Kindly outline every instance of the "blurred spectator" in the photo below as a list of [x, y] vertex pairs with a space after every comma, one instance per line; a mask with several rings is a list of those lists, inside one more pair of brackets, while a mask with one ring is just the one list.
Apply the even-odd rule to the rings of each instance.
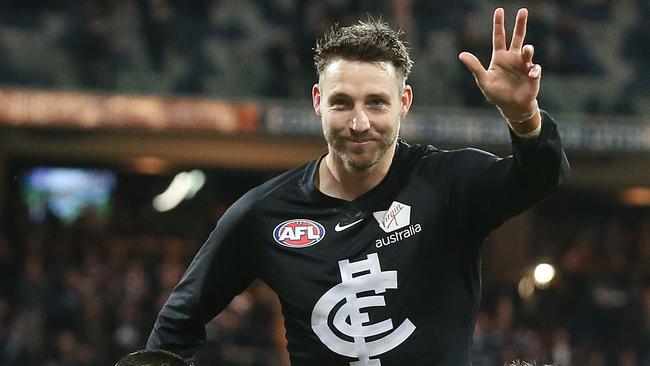
[[114, 84], [114, 74], [113, 53], [110, 35], [111, 31], [109, 17], [113, 9], [110, 1], [93, 0], [89, 1], [79, 2], [77, 6], [70, 9], [68, 29], [62, 43], [69, 49], [74, 58], [75, 66], [79, 73], [84, 86], [95, 89], [111, 89]]
[[556, 34], [555, 40], [558, 44], [558, 48], [556, 58], [550, 61], [551, 70], [561, 74], [573, 75], [578, 74], [601, 75], [603, 71], [590, 47], [581, 36], [581, 32], [582, 19], [568, 12], [563, 12], [559, 19], [555, 30]]
[[266, 51], [266, 55], [269, 69], [267, 81], [262, 90], [263, 96], [274, 98], [286, 98], [291, 96], [291, 82], [294, 71], [298, 66], [299, 61], [289, 35], [285, 32], [281, 31], [275, 31], [271, 37], [271, 41]]
[[476, 2], [465, 0], [459, 0], [452, 2], [437, 0], [413, 0], [411, 7], [417, 30], [416, 36], [413, 40], [418, 48], [426, 47], [428, 38], [431, 32], [442, 30], [451, 30], [459, 32], [467, 26], [468, 20], [478, 9]]
[[146, 47], [148, 56], [152, 66], [157, 72], [162, 72], [167, 64], [166, 52], [170, 42], [171, 36], [171, 30], [172, 14], [170, 6], [166, 0], [137, 0], [140, 20], [144, 37], [146, 41]]
[[630, 113], [638, 112], [637, 100], [642, 98], [647, 99], [650, 97], [650, 71], [648, 67], [650, 64], [650, 24], [647, 20], [650, 15], [650, 3], [644, 0], [637, 0], [638, 14], [638, 20], [636, 24], [629, 29], [623, 40], [622, 54], [632, 67], [634, 71], [627, 84], [625, 92], [619, 98], [619, 112]]
[[[458, 33], [459, 41], [458, 39], [459, 50], [464, 50], [472, 52], [482, 63], [486, 68], [491, 57], [492, 50], [491, 43], [492, 45], [491, 34], [485, 33], [478, 22], [480, 15], [476, 12], [471, 12], [465, 15], [466, 19], [461, 30]], [[478, 87], [476, 87], [476, 83], [473, 77], [470, 73], [465, 73], [460, 80], [459, 87], [464, 98], [463, 104], [472, 107], [484, 107], [489, 105], [486, 99]]]

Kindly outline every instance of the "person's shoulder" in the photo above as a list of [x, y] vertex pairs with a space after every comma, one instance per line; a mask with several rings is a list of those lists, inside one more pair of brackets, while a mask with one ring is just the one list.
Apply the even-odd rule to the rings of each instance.
[[499, 157], [489, 152], [473, 147], [465, 147], [465, 148], [450, 150], [445, 150], [440, 156], [437, 165], [441, 171], [451, 179], [475, 174], [499, 159]]
[[310, 171], [314, 170], [314, 164], [318, 164], [316, 160], [312, 160], [304, 165], [294, 168], [266, 181], [251, 190], [246, 194], [257, 200], [263, 200], [268, 199], [275, 194], [289, 192], [293, 193], [296, 191], [301, 190], [309, 177]]
[[441, 167], [449, 164], [456, 165], [465, 163], [472, 164], [472, 162], [477, 162], [489, 160], [493, 160], [497, 158], [494, 154], [477, 148], [469, 147], [448, 150], [444, 149], [440, 149], [431, 145], [410, 144], [405, 141], [399, 140], [399, 147], [403, 152], [406, 157], [404, 160], [419, 161], [425, 166], [432, 167]]
[[453, 186], [458, 182], [467, 180], [467, 177], [483, 170], [499, 158], [486, 151], [471, 147], [449, 150], [437, 148], [431, 145], [411, 145], [401, 142], [403, 148], [402, 152], [410, 157], [408, 159], [402, 158], [401, 166], [403, 167], [404, 176], [408, 175], [417, 177], [432, 187]]
[[239, 199], [235, 204], [239, 206], [243, 206], [250, 210], [251, 209], [257, 207], [271, 204], [279, 196], [298, 195], [304, 188], [310, 172], [318, 161], [314, 160], [301, 166], [294, 168], [266, 181], [250, 190]]

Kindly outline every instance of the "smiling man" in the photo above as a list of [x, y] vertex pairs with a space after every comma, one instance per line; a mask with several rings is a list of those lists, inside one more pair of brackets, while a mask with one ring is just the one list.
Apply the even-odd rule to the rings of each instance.
[[400, 121], [408, 114], [413, 98], [413, 90], [406, 82], [413, 63], [398, 33], [378, 21], [331, 29], [315, 46], [315, 63], [319, 78], [312, 90], [314, 112], [320, 117], [329, 152], [322, 157], [286, 173], [248, 192], [225, 213], [159, 314], [147, 347], [171, 350], [190, 359], [205, 339], [204, 325], [228, 305], [231, 299], [257, 278], [266, 282], [278, 295], [282, 305], [292, 366], [386, 366], [407, 364], [437, 366], [469, 366], [473, 328], [480, 297], [480, 256], [483, 239], [504, 221], [531, 206], [561, 186], [568, 175], [568, 166], [554, 121], [536, 104], [542, 68], [532, 62], [533, 46], [523, 44], [528, 13], [522, 8], [518, 13], [511, 44], [506, 46], [503, 8], [494, 12], [493, 57], [487, 70], [472, 54], [464, 52], [459, 57], [472, 73], [484, 94], [501, 111], [512, 139], [513, 155], [502, 158], [474, 149], [447, 151], [428, 146], [410, 145], [399, 138]]
[[[328, 44], [324, 43], [317, 50], [317, 66], [319, 70], [319, 83], [313, 87], [313, 101], [316, 114], [321, 117], [325, 139], [328, 145], [329, 153], [324, 158], [319, 170], [319, 189], [326, 194], [343, 199], [353, 199], [377, 185], [389, 170], [395, 151], [401, 118], [405, 116], [410, 107], [412, 99], [412, 88], [404, 84], [405, 78], [402, 70], [398, 70], [392, 63], [384, 61], [369, 62], [351, 59], [342, 59], [340, 55], [323, 52]], [[343, 179], [350, 178], [348, 188], [341, 185]], [[326, 62], [327, 58], [335, 58]]]

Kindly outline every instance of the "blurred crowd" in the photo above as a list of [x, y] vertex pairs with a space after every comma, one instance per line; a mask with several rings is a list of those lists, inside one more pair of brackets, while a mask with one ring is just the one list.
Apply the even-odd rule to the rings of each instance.
[[[128, 352], [143, 348], [158, 311], [195, 253], [229, 203], [248, 183], [235, 179], [221, 184], [215, 191], [224, 191], [229, 184], [233, 185], [226, 197], [202, 191], [197, 199], [167, 213], [157, 213], [151, 206], [151, 192], [161, 187], [146, 177], [129, 180], [131, 186], [125, 194], [120, 180], [110, 216], [102, 216], [92, 209], [86, 209], [75, 222], [63, 223], [51, 214], [40, 222], [31, 222], [17, 195], [9, 203], [0, 244], [0, 272], [4, 280], [0, 282], [0, 364], [4, 366], [88, 366], [111, 365]], [[542, 204], [533, 212], [534, 222], [525, 261], [531, 265], [542, 259], [556, 267], [557, 275], [548, 287], [523, 293], [518, 278], [503, 281], [487, 276], [484, 282], [484, 293], [474, 332], [474, 366], [496, 366], [518, 359], [562, 366], [650, 366], [650, 212], [645, 208], [581, 209], [568, 198]], [[265, 284], [256, 282], [207, 326], [208, 341], [197, 357], [197, 365], [252, 366], [288, 366], [282, 321], [278, 299]], [[498, 237], [487, 239], [486, 248], [500, 245]], [[484, 266], [493, 266], [487, 255]]]
[[[24, 169], [17, 167], [11, 175], [17, 177], [9, 182], [0, 228], [0, 304], [0, 366], [101, 366], [112, 365], [129, 352], [144, 348], [157, 314], [200, 246], [230, 203], [250, 187], [263, 181], [268, 173], [233, 171], [221, 171], [210, 175], [209, 182], [193, 199], [168, 212], [157, 212], [152, 205], [153, 197], [165, 190], [174, 176], [120, 173], [111, 201], [110, 214], [103, 213], [93, 207], [85, 208], [74, 221], [66, 221], [48, 209], [43, 217], [30, 216], [29, 205], [23, 191]], [[263, 365], [282, 365], [283, 334], [278, 313], [278, 301], [267, 288], [256, 283], [248, 292], [240, 297], [209, 326], [211, 346], [206, 348], [207, 366], [220, 359], [222, 365], [254, 365], [252, 357], [258, 357], [264, 361]], [[221, 352], [221, 347], [232, 345], [231, 349]]]
[[474, 334], [474, 366], [500, 365], [512, 359], [537, 360], [539, 364], [552, 364], [560, 366], [650, 366], [650, 212], [621, 207], [588, 211], [566, 203], [555, 208], [553, 213], [536, 210], [535, 229], [530, 240], [534, 243], [528, 260], [541, 260], [552, 263], [556, 268], [557, 274], [548, 287], [537, 288], [533, 293], [527, 293], [522, 282], [486, 284]]
[[548, 110], [598, 114], [640, 114], [649, 111], [650, 52], [649, 27], [650, 6], [646, 0], [566, 0], [540, 1], [440, 0], [280, 0], [94, 0], [80, 1], [58, 0], [8, 0], [0, 2], [0, 84], [52, 88], [79, 89], [133, 93], [208, 95], [223, 98], [283, 98], [306, 99], [315, 77], [312, 64], [312, 50], [315, 39], [334, 23], [347, 24], [370, 16], [383, 19], [406, 32], [416, 65], [411, 81], [417, 93], [418, 103], [449, 107], [481, 107], [486, 104], [472, 77], [456, 58], [463, 49], [477, 54], [485, 64], [490, 60], [492, 10], [497, 4], [507, 7], [507, 25], [511, 27], [517, 7], [525, 5], [531, 10], [527, 40], [536, 47], [535, 59], [544, 68], [544, 85], [540, 99]]

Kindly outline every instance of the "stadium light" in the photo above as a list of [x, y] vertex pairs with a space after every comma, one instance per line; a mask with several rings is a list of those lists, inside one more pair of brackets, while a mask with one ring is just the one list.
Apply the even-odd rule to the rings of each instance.
[[539, 288], [544, 288], [548, 286], [555, 276], [555, 269], [552, 265], [545, 263], [539, 263], [535, 268], [533, 274], [535, 285]]
[[199, 170], [195, 170], [188, 172], [182, 172], [176, 175], [166, 190], [162, 193], [153, 198], [153, 208], [160, 212], [166, 212], [176, 207], [181, 201], [193, 198], [197, 192], [201, 189], [205, 182], [205, 174]]
[[535, 288], [535, 283], [532, 277], [530, 276], [525, 276], [519, 281], [517, 289], [519, 294], [522, 299], [527, 300], [531, 298], [534, 294]]

